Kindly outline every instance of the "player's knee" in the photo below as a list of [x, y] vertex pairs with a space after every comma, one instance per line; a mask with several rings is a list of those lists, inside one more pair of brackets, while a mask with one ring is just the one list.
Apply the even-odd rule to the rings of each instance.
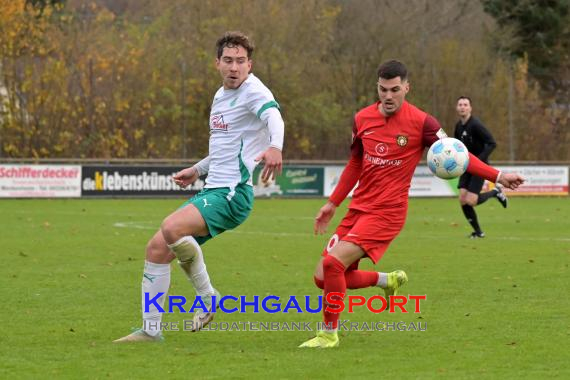
[[325, 278], [324, 277], [323, 266], [323, 262], [324, 258], [321, 258], [318, 263], [315, 269], [314, 273], [314, 277], [321, 279]]
[[173, 252], [181, 263], [192, 263], [196, 257], [201, 253], [201, 249], [197, 241], [193, 237], [189, 236], [181, 240], [176, 242], [176, 244], [170, 246]]
[[470, 197], [466, 199], [465, 204], [473, 207], [477, 205], [477, 198]]
[[160, 228], [165, 240], [169, 245], [174, 243], [184, 236], [178, 225], [173, 218], [167, 217], [162, 223]]
[[326, 275], [326, 273], [337, 272], [343, 272], [347, 269], [344, 266], [338, 259], [331, 255], [329, 255], [324, 258], [323, 263], [323, 270]]
[[168, 248], [165, 243], [154, 238], [147, 243], [145, 252], [146, 256], [145, 255], [146, 260], [155, 263], [167, 263], [171, 262], [174, 256], [173, 255]]
[[319, 278], [315, 275], [314, 277], [314, 281], [317, 287], [321, 289], [324, 289], [324, 280]]
[[147, 243], [145, 251], [147, 256], [154, 253], [156, 244], [155, 245], [154, 239], [150, 239]]

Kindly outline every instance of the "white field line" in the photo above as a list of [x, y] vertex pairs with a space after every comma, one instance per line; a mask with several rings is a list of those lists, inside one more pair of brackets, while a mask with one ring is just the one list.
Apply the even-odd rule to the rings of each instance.
[[[300, 233], [278, 232], [256, 231], [250, 231], [230, 230], [225, 233], [230, 233], [250, 235], [278, 236], [288, 237], [289, 236], [311, 236], [311, 233]], [[119, 228], [126, 228], [148, 230], [158, 230], [159, 225], [151, 225], [151, 222], [118, 222], [113, 224], [114, 227]]]
[[[147, 217], [156, 219], [163, 218], [168, 215], [168, 210], [161, 216], [157, 218], [155, 214], [145, 214], [139, 213], [135, 214], [131, 213], [109, 212], [98, 212], [93, 210], [79, 211], [67, 211], [51, 210], [46, 214], [41, 210], [36, 209], [34, 210], [29, 210], [21, 209], [12, 211], [11, 214], [19, 214], [35, 216], [40, 216], [44, 218], [51, 215], [60, 215], [79, 216], [83, 215], [94, 216], [105, 216], [124, 217], [128, 218], [133, 217], [142, 218]], [[266, 215], [255, 215], [255, 219], [285, 220], [314, 220], [316, 217], [308, 216], [298, 216], [294, 217]], [[147, 222], [138, 222], [142, 224]]]
[[[226, 232], [231, 233], [249, 235], [272, 236], [279, 236], [283, 237], [296, 236], [313, 236], [313, 233], [308, 232], [304, 233], [300, 232], [281, 232], [259, 231], [245, 231], [239, 229]], [[570, 242], [570, 237], [567, 238], [563, 237], [534, 237], [499, 236], [486, 239], [493, 240], [520, 241], [547, 241]], [[148, 230], [156, 230], [160, 227], [152, 222], [148, 222], [142, 221], [136, 222], [118, 222], [113, 224], [114, 227], [119, 228], [124, 228]], [[441, 239], [441, 236], [427, 235], [415, 235], [414, 238], [437, 240]]]

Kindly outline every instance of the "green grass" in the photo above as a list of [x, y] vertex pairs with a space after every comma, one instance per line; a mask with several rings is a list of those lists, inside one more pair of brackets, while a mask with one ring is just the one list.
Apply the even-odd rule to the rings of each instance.
[[[473, 241], [465, 237], [470, 232], [455, 199], [412, 199], [406, 227], [377, 266], [377, 270], [388, 271], [400, 268], [407, 271], [410, 281], [403, 293], [428, 295], [420, 314], [373, 314], [364, 310], [340, 318], [353, 321], [426, 322], [428, 331], [379, 331], [343, 332], [338, 350], [300, 350], [296, 346], [312, 335], [307, 331], [260, 332], [168, 332], [163, 344], [119, 345], [110, 343], [140, 324], [140, 290], [145, 244], [165, 216], [182, 202], [173, 200], [0, 200], [3, 218], [0, 223], [1, 288], [4, 305], [0, 338], [0, 378], [293, 378], [391, 378], [396, 379], [457, 378], [488, 379], [570, 377], [570, 337], [569, 322], [570, 200], [566, 198], [514, 198], [506, 211], [492, 200], [477, 209], [487, 239]], [[207, 243], [204, 248], [208, 268], [216, 287], [228, 295], [319, 295], [312, 282], [312, 272], [328, 237], [311, 235], [313, 218], [324, 200], [260, 200], [246, 224]], [[219, 314], [217, 322], [257, 321], [318, 322], [321, 316], [314, 314], [249, 314]], [[193, 296], [193, 292], [179, 269], [173, 268], [171, 294]], [[192, 317], [178, 313], [165, 315], [164, 321], [181, 321]], [[374, 295], [375, 289], [364, 289], [350, 294]], [[342, 208], [334, 219], [335, 225], [345, 212]], [[367, 259], [360, 267], [373, 268]]]

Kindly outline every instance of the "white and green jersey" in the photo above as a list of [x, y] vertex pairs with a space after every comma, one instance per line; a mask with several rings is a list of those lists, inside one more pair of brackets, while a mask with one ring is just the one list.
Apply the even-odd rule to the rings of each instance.
[[254, 74], [250, 74], [238, 89], [225, 89], [221, 87], [215, 94], [211, 109], [210, 119], [209, 160], [208, 174], [205, 187], [209, 188], [228, 187], [232, 189], [240, 183], [246, 183], [252, 186], [252, 175], [256, 163], [254, 159], [270, 146], [270, 138], [267, 125], [261, 118], [264, 111], [273, 107], [280, 108], [270, 91]]

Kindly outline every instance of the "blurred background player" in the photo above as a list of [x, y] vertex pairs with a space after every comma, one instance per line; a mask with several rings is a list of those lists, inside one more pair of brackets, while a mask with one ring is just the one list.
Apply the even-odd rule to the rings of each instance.
[[148, 241], [142, 284], [143, 312], [143, 327], [114, 342], [140, 342], [161, 340], [160, 324], [162, 315], [153, 304], [146, 313], [144, 309], [145, 292], [149, 300], [155, 299], [160, 292], [164, 294], [156, 300], [162, 308], [170, 285], [170, 263], [176, 258], [208, 310], [197, 310], [193, 320], [193, 330], [197, 331], [213, 319], [213, 295], [219, 302], [220, 294], [212, 285], [204, 262], [201, 245], [211, 238], [244, 222], [253, 207], [252, 175], [257, 162], [263, 160], [262, 180], [266, 181], [281, 172], [284, 125], [278, 105], [269, 89], [251, 73], [253, 46], [248, 37], [239, 32], [228, 32], [216, 42], [217, 51], [216, 66], [222, 77], [223, 85], [214, 96], [210, 116], [209, 155], [194, 166], [185, 169], [174, 175], [174, 180], [180, 187], [186, 187], [207, 173], [204, 189], [163, 220], [159, 231]]
[[[414, 171], [422, 156], [424, 149], [446, 135], [436, 119], [404, 100], [409, 88], [407, 68], [402, 62], [391, 60], [379, 66], [377, 88], [380, 100], [355, 114], [350, 158], [335, 189], [327, 202], [318, 212], [314, 228], [316, 234], [324, 233], [337, 208], [358, 182], [347, 213], [340, 223], [324, 251], [315, 271], [314, 278], [316, 285], [324, 290], [323, 313], [325, 329], [318, 332], [316, 337], [305, 342], [298, 347], [317, 348], [335, 347], [339, 345], [337, 330], [340, 313], [329, 310], [326, 300], [329, 293], [340, 293], [344, 297], [347, 288], [355, 289], [376, 286], [384, 289], [386, 298], [398, 294], [399, 288], [408, 281], [406, 273], [400, 270], [389, 273], [358, 270], [359, 260], [368, 256], [376, 265], [392, 241], [404, 226], [408, 204], [408, 193]], [[468, 172], [513, 189], [523, 183], [523, 178], [516, 174], [499, 172], [470, 154]]]
[[[472, 115], [472, 109], [471, 98], [464, 96], [460, 96], [457, 101], [456, 109], [460, 119], [455, 126], [454, 137], [462, 141], [465, 145], [470, 153], [476, 156], [483, 162], [488, 163], [489, 156], [496, 146], [496, 143], [492, 135], [479, 119]], [[459, 179], [458, 187], [460, 192], [459, 199], [464, 214], [474, 231], [468, 236], [471, 238], [483, 238], [484, 234], [480, 227], [474, 207], [485, 202], [490, 198], [496, 198], [506, 209], [508, 200], [505, 194], [501, 191], [500, 187], [496, 187], [490, 191], [484, 193], [480, 193], [484, 183], [484, 179], [479, 176], [473, 175], [466, 171]]]

